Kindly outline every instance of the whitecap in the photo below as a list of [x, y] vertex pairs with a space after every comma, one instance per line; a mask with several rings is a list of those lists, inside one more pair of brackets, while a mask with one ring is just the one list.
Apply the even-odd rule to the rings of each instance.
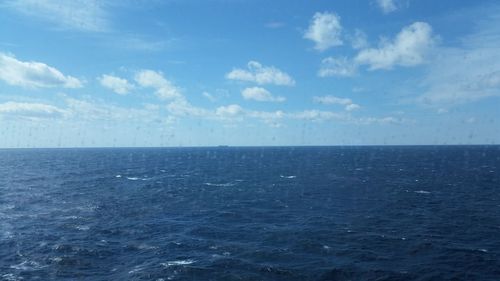
[[280, 175], [281, 178], [292, 179], [297, 177], [294, 175], [287, 176], [283, 175]]
[[159, 248], [157, 246], [153, 246], [145, 244], [141, 244], [135, 247], [140, 250], [154, 250]]
[[22, 277], [18, 277], [15, 275], [11, 273], [7, 274], [5, 274], [1, 276], [3, 280], [10, 281], [14, 281], [23, 280], [23, 278]]
[[486, 249], [478, 249], [478, 251], [486, 253], [489, 251]]
[[19, 264], [15, 265], [11, 265], [10, 268], [18, 270], [26, 271], [37, 270], [46, 267], [39, 264], [38, 262], [34, 261], [25, 260]]
[[82, 231], [87, 231], [91, 228], [88, 226], [83, 225], [80, 225], [76, 226], [76, 229]]
[[429, 194], [432, 192], [423, 190], [417, 190], [419, 191], [414, 191], [415, 193], [422, 194]]
[[129, 180], [136, 181], [140, 179], [137, 177], [125, 177]]
[[50, 258], [51, 261], [58, 263], [62, 261], [64, 259], [61, 257], [53, 257], [55, 258]]
[[185, 265], [189, 265], [194, 263], [195, 261], [191, 259], [186, 259], [188, 260], [180, 260], [170, 261], [163, 263], [161, 263], [159, 264], [165, 267], [178, 266]]
[[143, 264], [137, 265], [132, 268], [128, 273], [130, 274], [134, 274], [136, 273], [144, 270], [147, 269], [148, 265], [149, 264], [144, 263]]
[[208, 182], [203, 184], [206, 184], [204, 185], [211, 186], [224, 187], [228, 187], [236, 185], [233, 183], [212, 183]]
[[62, 217], [65, 219], [80, 219], [80, 217], [73, 215], [69, 215], [71, 216]]
[[121, 178], [122, 176], [119, 174], [114, 177], [118, 178]]

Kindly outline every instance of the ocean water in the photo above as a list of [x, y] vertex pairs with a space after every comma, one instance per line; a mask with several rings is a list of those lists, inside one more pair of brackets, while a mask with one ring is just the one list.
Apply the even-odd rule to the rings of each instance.
[[0, 150], [0, 280], [324, 280], [500, 280], [500, 146], [388, 146], [383, 147], [180, 148], [159, 149], [38, 149]]

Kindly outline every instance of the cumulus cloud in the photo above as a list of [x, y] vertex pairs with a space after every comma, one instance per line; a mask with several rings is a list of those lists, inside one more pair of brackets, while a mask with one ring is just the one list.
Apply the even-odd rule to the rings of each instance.
[[336, 104], [344, 106], [345, 110], [348, 111], [352, 111], [360, 108], [360, 106], [354, 103], [351, 99], [347, 98], [341, 98], [329, 95], [325, 96], [317, 96], [313, 97], [313, 102], [318, 103], [326, 105], [332, 105]]
[[24, 62], [16, 59], [14, 56], [0, 53], [0, 79], [11, 85], [19, 86], [29, 88], [59, 87], [70, 88], [79, 88], [83, 86], [83, 83], [75, 77], [65, 75], [55, 68], [47, 65], [47, 64], [39, 62]]
[[341, 38], [342, 28], [340, 21], [340, 17], [334, 13], [324, 12], [325, 13], [318, 12], [314, 14], [314, 15], [307, 30], [304, 35], [304, 38], [313, 41], [315, 44], [315, 49], [319, 51], [323, 51], [335, 46], [338, 46], [344, 44]]
[[256, 61], [249, 61], [247, 65], [247, 69], [234, 68], [231, 72], [226, 74], [226, 78], [232, 80], [236, 80], [252, 82], [256, 83], [260, 85], [267, 84], [271, 84], [287, 86], [291, 86], [295, 85], [295, 81], [291, 76], [284, 72], [278, 69], [273, 66], [264, 66], [260, 63]]
[[68, 112], [64, 110], [52, 105], [37, 103], [14, 102], [10, 101], [11, 102], [0, 103], [0, 115], [15, 116], [27, 117], [34, 118], [42, 118], [55, 117], [62, 116]]
[[395, 0], [377, 0], [376, 2], [378, 6], [384, 14], [387, 14], [396, 11], [398, 7], [397, 6], [395, 2]]
[[118, 94], [123, 95], [124, 95], [130, 92], [134, 87], [134, 86], [125, 79], [111, 75], [110, 75], [105, 74], [98, 78], [98, 79], [102, 86], [112, 90], [113, 91]]
[[336, 58], [332, 57], [328, 57], [322, 60], [320, 68], [318, 72], [318, 76], [323, 77], [337, 76], [344, 77], [350, 77], [355, 75], [357, 71], [357, 64], [349, 59], [350, 58], [342, 57]]
[[135, 80], [140, 86], [152, 88], [156, 90], [156, 94], [160, 99], [164, 99], [166, 100], [170, 99], [174, 99], [182, 97], [181, 90], [177, 87], [171, 82], [165, 78], [161, 72], [150, 70], [142, 70], [137, 72], [135, 76]]
[[245, 100], [253, 100], [265, 102], [282, 102], [286, 100], [284, 97], [278, 96], [274, 96], [267, 90], [263, 88], [259, 87], [253, 87], [249, 88], [245, 88], [241, 93]]
[[433, 35], [432, 27], [428, 24], [424, 22], [416, 22], [403, 28], [396, 36], [393, 40], [381, 40], [379, 48], [368, 48], [360, 51], [355, 58], [355, 63], [368, 65], [370, 70], [385, 69], [391, 69], [395, 66], [413, 66], [421, 64], [425, 62], [425, 56], [431, 47], [435, 45], [437, 39]]
[[108, 30], [109, 23], [107, 19], [107, 14], [104, 8], [104, 1], [96, 0], [73, 0], [69, 1], [47, 0], [7, 0], [5, 6], [21, 13], [55, 24], [58, 28], [85, 31], [99, 32]]

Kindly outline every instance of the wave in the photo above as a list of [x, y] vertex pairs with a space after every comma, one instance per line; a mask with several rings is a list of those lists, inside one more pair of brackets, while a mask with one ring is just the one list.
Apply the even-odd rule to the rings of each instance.
[[417, 190], [419, 191], [414, 191], [415, 193], [420, 194], [431, 194], [431, 192], [429, 191], [421, 190]]
[[189, 259], [185, 259], [187, 260], [180, 260], [170, 261], [163, 263], [161, 263], [159, 264], [165, 267], [177, 266], [188, 265], [195, 263], [195, 260]]
[[210, 186], [225, 187], [230, 187], [235, 185], [235, 183], [212, 183], [208, 182], [203, 184], [206, 184], [204, 185]]
[[10, 268], [23, 271], [31, 271], [40, 269], [46, 267], [46, 265], [41, 265], [37, 262], [35, 261], [26, 260], [16, 265], [11, 265]]

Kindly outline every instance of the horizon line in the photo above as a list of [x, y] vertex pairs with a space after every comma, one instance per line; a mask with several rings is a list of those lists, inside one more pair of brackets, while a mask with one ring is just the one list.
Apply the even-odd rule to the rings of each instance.
[[202, 146], [204, 145], [196, 146], [84, 146], [74, 147], [70, 146], [56, 147], [0, 147], [0, 150], [13, 150], [18, 149], [22, 150], [37, 149], [172, 149], [195, 148], [217, 148], [221, 149], [234, 148], [290, 148], [298, 147], [297, 148], [332, 147], [423, 147], [442, 146], [440, 147], [449, 146], [500, 146], [500, 143], [496, 144], [348, 144], [344, 145], [340, 144], [334, 145], [212, 145]]

